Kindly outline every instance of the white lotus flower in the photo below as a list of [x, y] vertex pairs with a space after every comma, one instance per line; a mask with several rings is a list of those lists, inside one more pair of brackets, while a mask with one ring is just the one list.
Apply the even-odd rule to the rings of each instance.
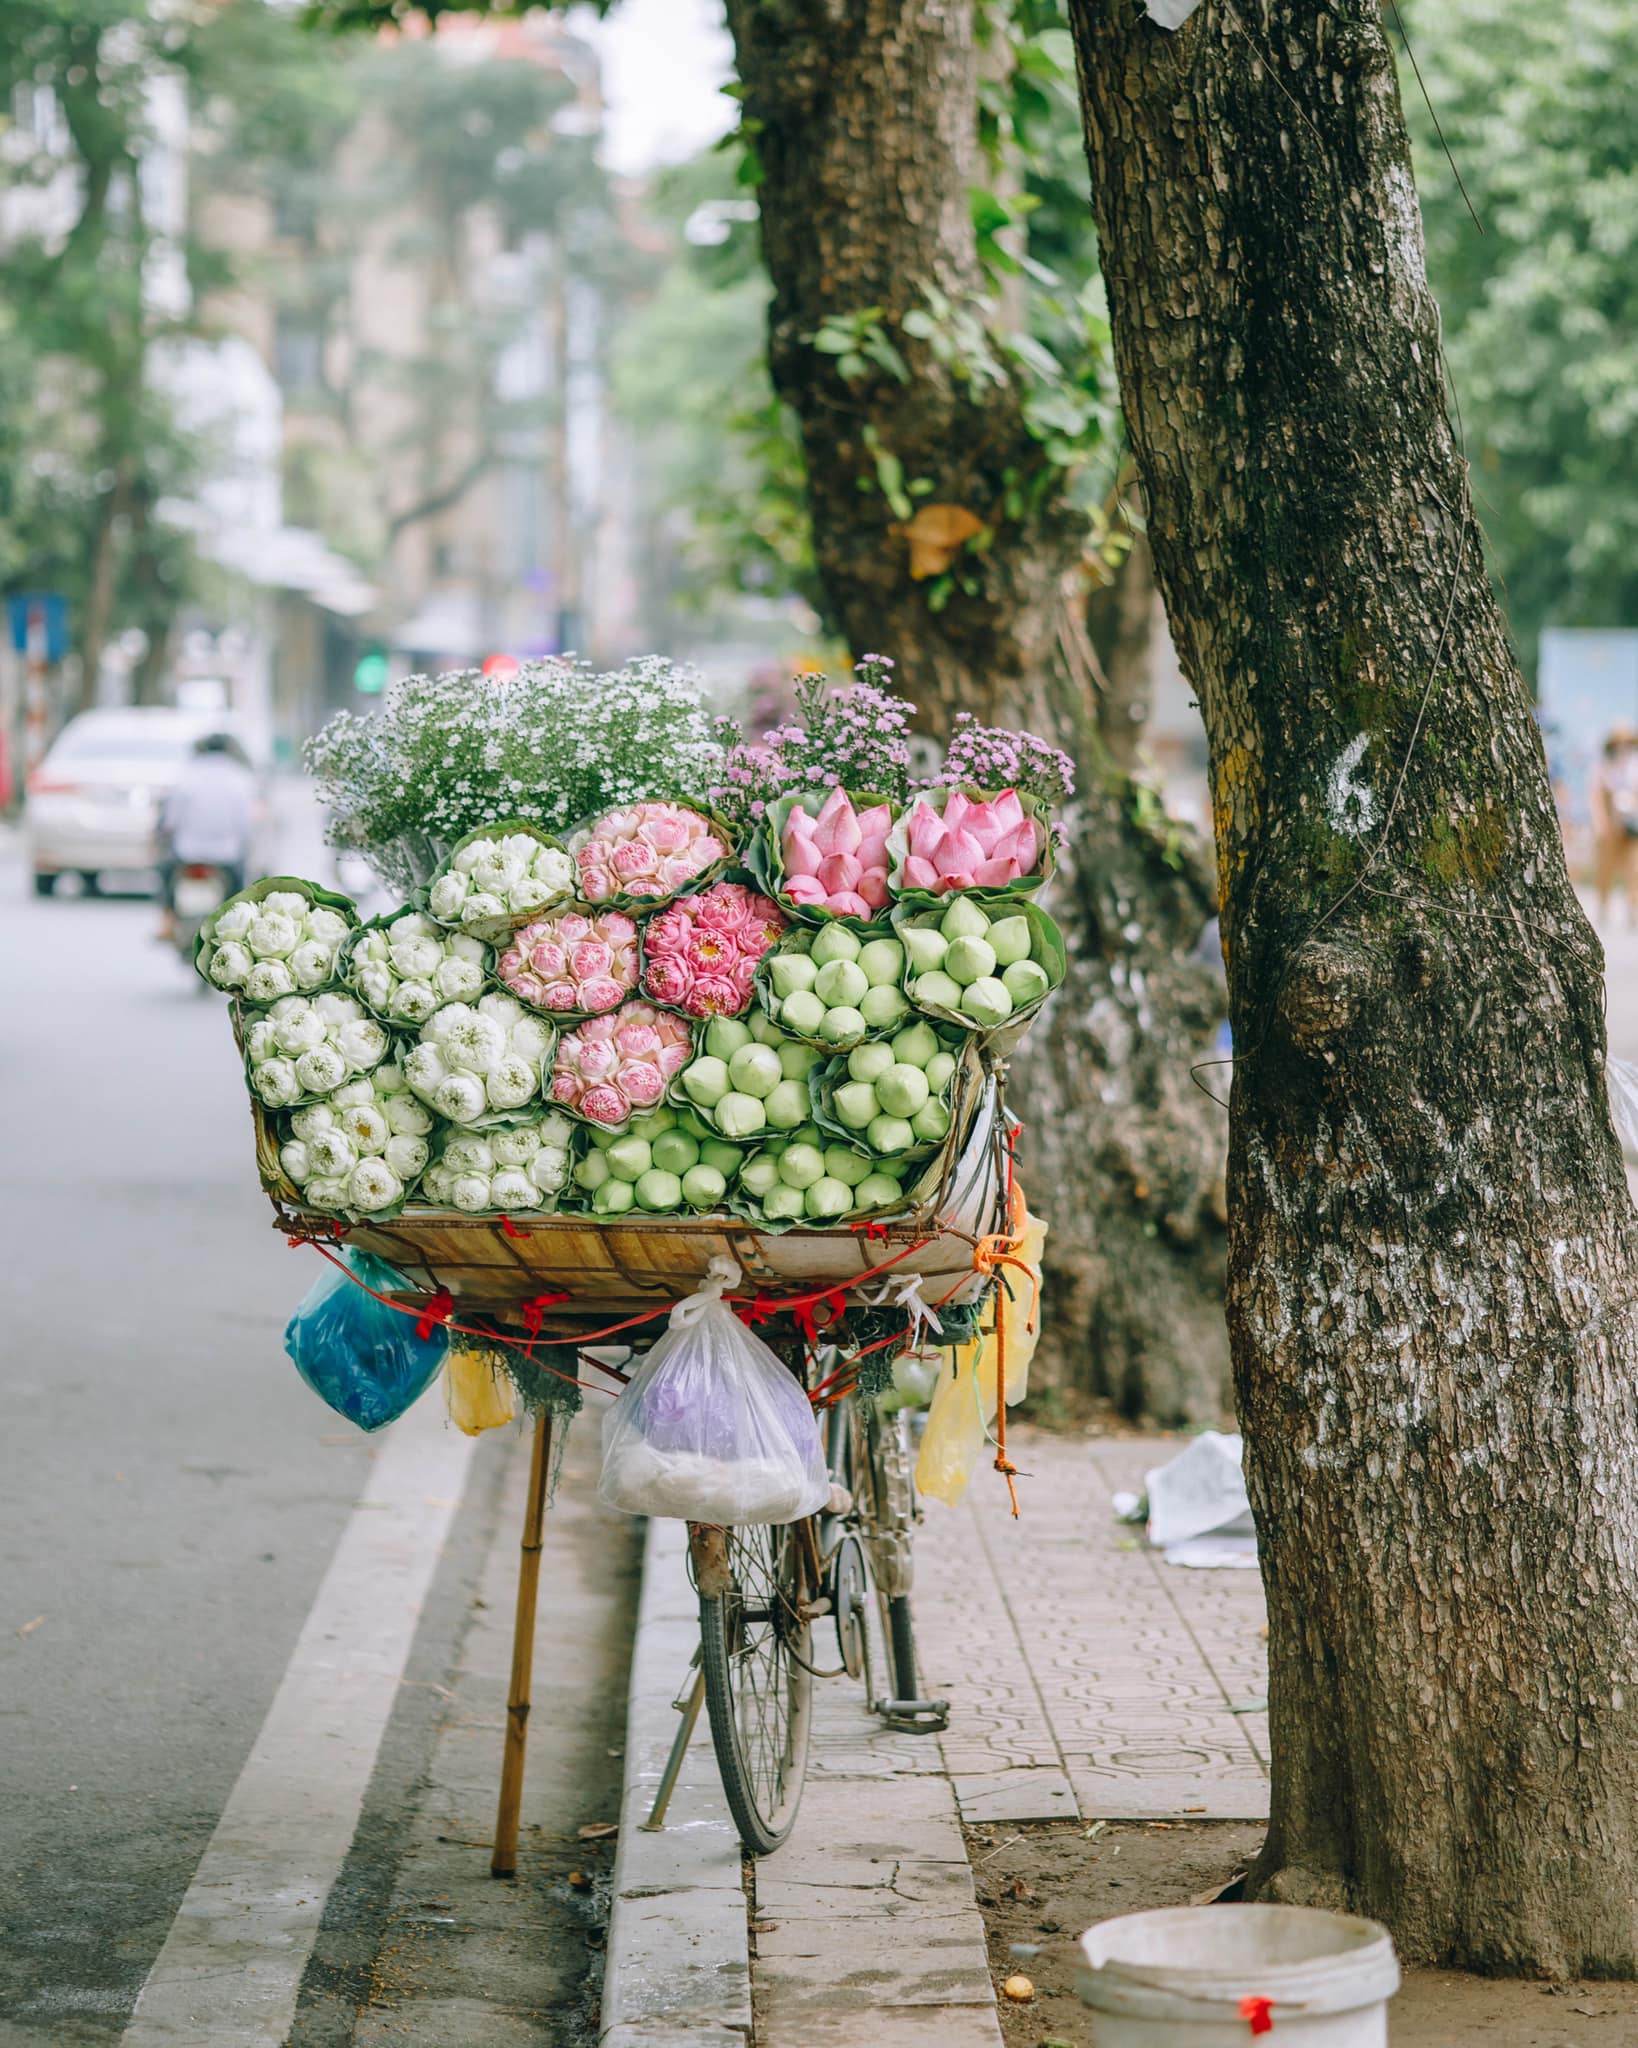
[[446, 1062], [473, 1074], [486, 1074], [504, 1057], [507, 1049], [506, 1031], [498, 1021], [459, 1004], [455, 1009], [460, 1012], [440, 1035], [440, 1043]]
[[270, 1018], [258, 1017], [248, 1028], [245, 1035], [245, 1052], [252, 1064], [257, 1064], [278, 1054], [277, 1028]]
[[446, 1204], [448, 1200], [448, 1184], [451, 1177], [447, 1169], [441, 1162], [433, 1161], [428, 1164], [423, 1173], [421, 1191], [423, 1198], [437, 1204]]
[[498, 895], [487, 892], [473, 892], [462, 905], [461, 918], [464, 923], [474, 925], [488, 919], [504, 919], [510, 914], [507, 903]]
[[445, 957], [439, 962], [434, 975], [434, 981], [439, 997], [446, 1000], [469, 1000], [478, 996], [482, 991], [485, 977], [481, 966], [469, 960], [455, 957]]
[[536, 851], [532, 867], [533, 878], [557, 894], [569, 893], [573, 888], [577, 878], [576, 864], [570, 855], [557, 847], [543, 846]]
[[537, 1127], [527, 1124], [495, 1131], [490, 1141], [493, 1157], [500, 1166], [525, 1167], [537, 1150], [539, 1141]]
[[241, 940], [260, 913], [260, 906], [247, 899], [241, 899], [225, 906], [215, 920], [213, 935], [215, 941]]
[[575, 1127], [571, 1119], [560, 1110], [553, 1108], [541, 1119], [538, 1129], [542, 1146], [567, 1151], [573, 1143]]
[[534, 856], [539, 843], [531, 834], [519, 831], [502, 835], [496, 844], [502, 854], [517, 860], [523, 869], [527, 869]]
[[387, 1165], [406, 1185], [420, 1175], [427, 1164], [430, 1151], [424, 1138], [412, 1135], [392, 1135], [387, 1141], [383, 1155]]
[[341, 1115], [340, 1126], [352, 1140], [361, 1157], [384, 1153], [391, 1135], [390, 1127], [384, 1112], [379, 1105], [373, 1102], [367, 1105], [348, 1106]]
[[453, 1172], [474, 1172], [489, 1176], [495, 1169], [496, 1161], [491, 1138], [483, 1134], [463, 1133], [451, 1137], [444, 1146], [443, 1160]]
[[457, 851], [450, 862], [452, 870], [463, 875], [469, 874], [479, 861], [492, 851], [495, 843], [482, 837], [469, 842]]
[[539, 1091], [541, 1083], [539, 1067], [508, 1053], [486, 1075], [489, 1104], [498, 1111], [524, 1107]]
[[351, 1174], [348, 1186], [348, 1201], [350, 1206], [364, 1213], [379, 1211], [401, 1200], [405, 1192], [404, 1183], [383, 1158], [370, 1157], [361, 1161]]
[[486, 960], [486, 949], [484, 943], [468, 934], [458, 932], [448, 935], [446, 942], [446, 956], [469, 962], [482, 970]]
[[362, 997], [374, 1008], [387, 1008], [393, 999], [395, 984], [390, 968], [384, 964], [372, 961], [360, 963], [355, 959], [352, 975], [354, 983]]
[[365, 1076], [357, 1076], [346, 1081], [332, 1092], [329, 1098], [329, 1105], [336, 1113], [336, 1121], [341, 1122], [340, 1112], [348, 1107], [373, 1106], [375, 1099], [375, 1091], [372, 1079]]
[[307, 1205], [326, 1211], [338, 1211], [345, 1207], [348, 1199], [349, 1181], [346, 1175], [317, 1176], [309, 1180], [302, 1192]]
[[508, 1049], [513, 1056], [524, 1059], [537, 1066], [544, 1062], [551, 1048], [552, 1035], [549, 1027], [533, 1016], [523, 1015], [512, 1025], [508, 1034]]
[[466, 1124], [474, 1121], [486, 1111], [487, 1103], [483, 1081], [478, 1075], [464, 1072], [454, 1072], [447, 1075], [432, 1095], [433, 1106], [452, 1123]]
[[337, 1126], [318, 1134], [308, 1145], [311, 1168], [320, 1176], [350, 1173], [358, 1162], [359, 1154], [354, 1142], [344, 1129]]
[[235, 940], [230, 940], [217, 946], [210, 960], [208, 975], [213, 984], [224, 989], [242, 986], [255, 965], [253, 958], [246, 946]]
[[354, 997], [339, 991], [330, 991], [314, 997], [312, 1001], [332, 1035], [341, 1025], [362, 1018], [365, 1014], [363, 1007]]
[[489, 893], [504, 898], [522, 877], [526, 868], [526, 861], [518, 855], [505, 852], [497, 847], [474, 864], [471, 873], [475, 889], [480, 893]]
[[417, 1137], [425, 1136], [432, 1129], [433, 1119], [426, 1107], [411, 1094], [394, 1092], [386, 1095], [383, 1105], [390, 1128], [394, 1135]]
[[291, 1114], [291, 1127], [296, 1140], [310, 1140], [322, 1132], [333, 1128], [337, 1121], [337, 1113], [331, 1104], [321, 1103], [298, 1109]]
[[490, 1183], [491, 1199], [494, 1206], [505, 1211], [538, 1207], [541, 1200], [541, 1191], [524, 1171], [514, 1168], [507, 1168], [497, 1172]]
[[288, 958], [302, 938], [300, 918], [268, 910], [264, 901], [263, 912], [251, 925], [246, 936], [251, 952], [260, 960]]
[[262, 913], [278, 915], [294, 922], [299, 926], [308, 914], [311, 906], [308, 899], [304, 894], [294, 891], [271, 891], [261, 900]]
[[309, 939], [337, 948], [351, 928], [347, 919], [340, 913], [326, 906], [318, 905], [308, 909], [305, 921], [306, 934]]
[[475, 1006], [479, 1014], [497, 1021], [508, 1032], [526, 1013], [520, 1001], [509, 993], [496, 990], [484, 995]]
[[288, 965], [282, 958], [256, 961], [245, 978], [244, 988], [247, 999], [264, 1003], [293, 992], [294, 980]]
[[514, 883], [508, 893], [508, 901], [513, 913], [541, 910], [556, 902], [566, 892], [563, 886], [526, 874]]
[[378, 928], [362, 932], [353, 949], [351, 957], [354, 964], [365, 962], [385, 964], [389, 961], [390, 950], [386, 934]]
[[430, 1098], [448, 1074], [448, 1069], [438, 1045], [424, 1042], [411, 1049], [404, 1062], [405, 1079], [413, 1090]]
[[488, 1209], [491, 1205], [489, 1177], [481, 1174], [456, 1174], [448, 1185], [448, 1198], [455, 1207], [469, 1213], [475, 1213]]
[[326, 1042], [327, 1035], [323, 1019], [311, 1008], [304, 1006], [298, 1008], [285, 1008], [282, 1013], [271, 1019], [271, 1028], [279, 1050], [292, 1058], [307, 1050]]
[[442, 998], [437, 988], [425, 981], [412, 980], [398, 983], [395, 992], [389, 984], [388, 994], [381, 1000], [381, 1006], [390, 1008], [394, 1013], [408, 1021], [418, 1023], [425, 1022], [440, 1006]]
[[342, 1054], [333, 1046], [327, 1044], [304, 1051], [295, 1062], [295, 1075], [300, 1094], [326, 1095], [347, 1077], [347, 1066]]
[[312, 1171], [308, 1146], [298, 1138], [291, 1138], [280, 1147], [279, 1158], [281, 1168], [289, 1179], [299, 1188], [308, 1180]]
[[418, 910], [410, 909], [400, 914], [387, 928], [386, 934], [393, 945], [419, 939], [428, 939], [441, 944], [444, 936], [434, 920]]
[[390, 959], [394, 972], [404, 979], [427, 980], [435, 974], [443, 957], [443, 948], [436, 938], [412, 937], [392, 944], [390, 951]]
[[371, 1076], [373, 1088], [377, 1095], [382, 1097], [402, 1092], [405, 1084], [402, 1068], [396, 1061], [384, 1061], [375, 1068]]
[[464, 873], [451, 873], [440, 877], [433, 883], [429, 892], [429, 907], [435, 917], [447, 922], [453, 922], [459, 918], [470, 891], [470, 881]]
[[304, 989], [316, 989], [332, 977], [335, 963], [335, 949], [321, 942], [309, 940], [299, 945], [290, 956], [290, 970], [297, 987]]
[[543, 1144], [528, 1163], [527, 1171], [537, 1187], [546, 1195], [557, 1193], [566, 1185], [569, 1172], [569, 1156], [567, 1150]]
[[284, 1108], [294, 1102], [306, 1091], [298, 1078], [295, 1065], [287, 1059], [274, 1057], [253, 1068], [250, 1085], [262, 1103], [270, 1109]]
[[358, 1070], [367, 1070], [377, 1064], [385, 1055], [389, 1042], [388, 1035], [383, 1026], [373, 1019], [361, 1017], [338, 1028], [334, 1034], [334, 1045], [351, 1067]]

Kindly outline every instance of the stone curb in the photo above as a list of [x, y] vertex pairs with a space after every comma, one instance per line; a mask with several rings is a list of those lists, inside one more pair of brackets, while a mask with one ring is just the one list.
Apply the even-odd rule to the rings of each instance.
[[643, 1830], [679, 1722], [671, 1702], [692, 1684], [691, 1658], [699, 1643], [698, 1605], [686, 1573], [686, 1524], [652, 1519], [647, 1526], [630, 1678], [620, 1825], [609, 1920], [600, 2037], [602, 2048], [745, 2048], [752, 2024], [747, 1897], [742, 1886], [742, 1849], [724, 1802], [703, 1717], [687, 1753], [662, 1832]]

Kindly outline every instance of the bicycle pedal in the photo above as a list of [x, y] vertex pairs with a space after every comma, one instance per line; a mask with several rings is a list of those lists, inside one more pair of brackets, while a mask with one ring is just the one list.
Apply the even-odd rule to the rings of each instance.
[[876, 1710], [890, 1727], [900, 1732], [923, 1733], [939, 1733], [948, 1726], [951, 1704], [946, 1700], [885, 1700], [877, 1703]]

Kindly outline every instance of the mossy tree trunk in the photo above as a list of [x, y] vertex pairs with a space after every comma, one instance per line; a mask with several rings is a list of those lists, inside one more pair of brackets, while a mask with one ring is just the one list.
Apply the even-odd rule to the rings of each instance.
[[[1052, 1226], [1048, 1247], [1052, 1304], [1040, 1379], [1110, 1390], [1131, 1410], [1173, 1419], [1216, 1419], [1227, 1399], [1227, 1353], [1222, 1321], [1222, 1114], [1187, 1078], [1216, 1026], [1218, 989], [1191, 950], [1210, 908], [1210, 881], [1186, 836], [1139, 818], [1131, 787], [1098, 738], [1094, 695], [1059, 656], [1066, 607], [1080, 604], [1084, 526], [1028, 429], [1016, 384], [963, 375], [902, 322], [927, 308], [926, 288], [967, 313], [984, 291], [968, 191], [986, 180], [977, 140], [978, 70], [973, 0], [728, 0], [749, 137], [759, 159], [763, 246], [773, 282], [769, 358], [776, 387], [800, 420], [817, 565], [830, 623], [855, 653], [885, 652], [930, 731], [947, 732], [956, 711], [1049, 734], [1077, 758], [1081, 783], [1064, 882], [1053, 903], [1073, 952], [1070, 979], [1016, 1075], [1012, 1098], [1026, 1122], [1027, 1183]], [[924, 536], [931, 507], [989, 535], [943, 554]], [[814, 347], [815, 335], [868, 313], [856, 362]], [[865, 345], [877, 335], [899, 353], [909, 373], [903, 380]]]
[[1270, 1617], [1271, 1834], [1249, 1884], [1262, 1897], [1349, 1902], [1389, 1923], [1405, 1956], [1505, 1971], [1631, 1975], [1638, 1966], [1638, 1354], [1635, 1220], [1606, 1106], [1600, 953], [1568, 883], [1541, 741], [1481, 560], [1464, 463], [1446, 418], [1439, 343], [1392, 55], [1376, 8], [1287, 0], [1205, 9], [1173, 36], [1126, 0], [1070, 0], [1118, 364], [1161, 591], [1208, 727], [1236, 1044], [1229, 1174], [1229, 1323]]

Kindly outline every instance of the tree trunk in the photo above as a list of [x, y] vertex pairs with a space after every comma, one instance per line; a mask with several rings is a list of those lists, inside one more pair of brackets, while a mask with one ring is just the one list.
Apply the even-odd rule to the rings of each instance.
[[[1214, 1421], [1226, 1400], [1227, 1362], [1221, 1315], [1221, 1117], [1185, 1077], [1207, 1050], [1218, 998], [1210, 972], [1187, 957], [1209, 911], [1209, 893], [1182, 837], [1172, 846], [1149, 830], [1099, 742], [1090, 679], [1059, 658], [1066, 606], [1080, 604], [1084, 521], [1049, 472], [1012, 382], [962, 377], [902, 320], [928, 308], [927, 288], [968, 313], [984, 291], [967, 195], [985, 180], [977, 139], [978, 65], [971, 0], [728, 0], [749, 135], [759, 158], [763, 247], [773, 282], [769, 363], [776, 388], [800, 419], [817, 569], [832, 624], [854, 653], [884, 651], [929, 730], [946, 734], [956, 711], [1049, 734], [1075, 756], [1081, 773], [1068, 874], [1053, 903], [1073, 954], [1070, 979], [1017, 1075], [1014, 1104], [1025, 1117], [1027, 1181], [1052, 1225], [1048, 1248], [1053, 1304], [1041, 1378], [1109, 1389], [1132, 1411]], [[946, 550], [923, 540], [930, 507], [961, 515], [978, 531]], [[857, 363], [813, 346], [826, 324], [858, 333]], [[903, 357], [907, 380], [870, 351], [879, 336]]]
[[1129, 549], [1109, 583], [1090, 592], [1086, 607], [1086, 627], [1099, 667], [1098, 719], [1100, 735], [1115, 765], [1128, 772], [1134, 767], [1152, 708], [1154, 680], [1156, 591], [1152, 556], [1145, 532], [1134, 531]]
[[1146, 489], [1157, 577], [1208, 727], [1236, 1046], [1230, 1153], [1229, 1321], [1270, 1620], [1271, 1835], [1249, 1882], [1258, 1896], [1348, 1901], [1390, 1924], [1405, 1956], [1507, 1971], [1631, 1975], [1637, 1966], [1638, 1428], [1634, 1220], [1605, 1098], [1601, 958], [1567, 878], [1541, 742], [1484, 570], [1463, 461], [1445, 418], [1439, 343], [1392, 57], [1376, 11], [1267, 0], [1249, 13], [1212, 6], [1169, 35], [1127, 0], [1072, 0], [1094, 194], [1128, 425]]

